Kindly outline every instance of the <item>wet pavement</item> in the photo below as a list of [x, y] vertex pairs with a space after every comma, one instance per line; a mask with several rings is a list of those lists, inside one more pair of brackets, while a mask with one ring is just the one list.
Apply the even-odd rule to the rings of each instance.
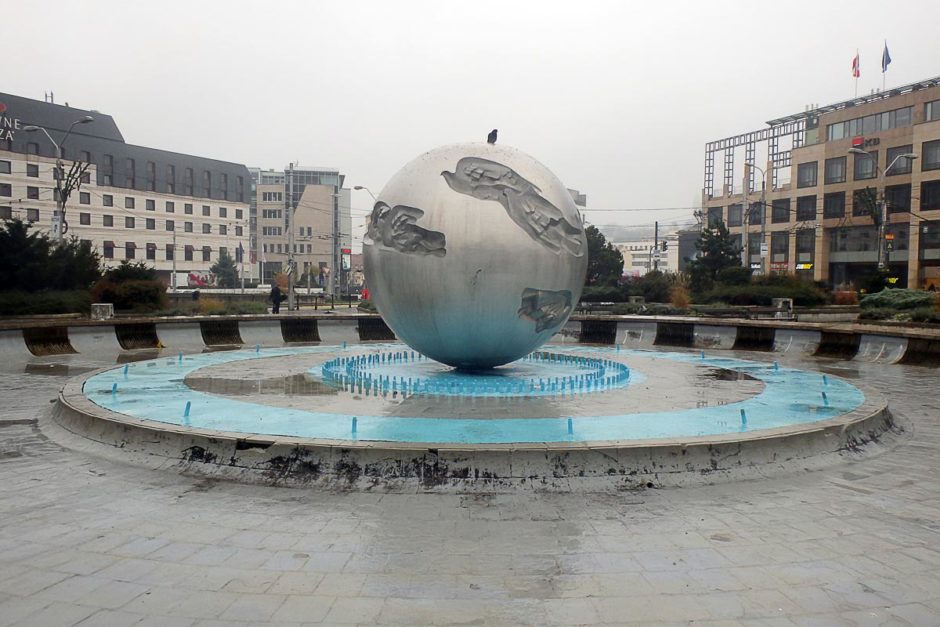
[[[906, 431], [894, 447], [876, 455], [847, 453], [844, 462], [826, 470], [694, 488], [594, 494], [552, 493], [475, 494], [334, 492], [244, 485], [190, 477], [123, 462], [119, 453], [101, 457], [98, 449], [50, 424], [47, 413], [65, 376], [105, 363], [75, 357], [43, 360], [0, 377], [0, 625], [447, 624], [586, 624], [843, 625], [940, 624], [940, 411], [936, 369], [782, 357], [781, 365], [822, 370], [881, 390]], [[768, 361], [772, 355], [734, 354]]]

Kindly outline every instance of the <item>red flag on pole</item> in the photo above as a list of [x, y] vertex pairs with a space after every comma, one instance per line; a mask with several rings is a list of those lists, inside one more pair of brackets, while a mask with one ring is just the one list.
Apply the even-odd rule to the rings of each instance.
[[852, 61], [851, 71], [854, 78], [860, 78], [860, 59], [858, 51]]

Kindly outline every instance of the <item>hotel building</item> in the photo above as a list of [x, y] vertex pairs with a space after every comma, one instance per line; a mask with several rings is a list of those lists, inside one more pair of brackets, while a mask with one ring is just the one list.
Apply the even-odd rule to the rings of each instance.
[[857, 287], [861, 279], [882, 267], [896, 286], [940, 288], [940, 78], [934, 78], [820, 107], [811, 104], [805, 111], [769, 121], [766, 127], [706, 144], [703, 198], [707, 225], [723, 221], [738, 241], [749, 265], [756, 272], [794, 273], [838, 287]]

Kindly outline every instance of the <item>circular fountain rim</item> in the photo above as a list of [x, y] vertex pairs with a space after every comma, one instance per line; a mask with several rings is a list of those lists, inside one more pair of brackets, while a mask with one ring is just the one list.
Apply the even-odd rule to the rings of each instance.
[[[94, 403], [85, 395], [84, 386], [87, 380], [101, 373], [114, 370], [113, 365], [84, 373], [68, 381], [58, 395], [58, 405], [69, 413], [116, 427], [120, 430], [138, 429], [143, 431], [232, 441], [316, 447], [339, 447], [350, 449], [409, 451], [442, 450], [464, 451], [577, 450], [642, 449], [723, 445], [737, 443], [769, 442], [790, 437], [818, 434], [822, 435], [862, 428], [870, 421], [881, 419], [888, 413], [887, 400], [883, 395], [867, 386], [850, 383], [864, 394], [864, 400], [855, 409], [840, 415], [804, 423], [795, 423], [784, 426], [730, 433], [693, 436], [658, 438], [490, 443], [337, 439], [289, 436], [243, 431], [229, 431], [179, 425], [132, 416], [111, 410]], [[827, 375], [834, 380], [846, 381], [839, 376]]]

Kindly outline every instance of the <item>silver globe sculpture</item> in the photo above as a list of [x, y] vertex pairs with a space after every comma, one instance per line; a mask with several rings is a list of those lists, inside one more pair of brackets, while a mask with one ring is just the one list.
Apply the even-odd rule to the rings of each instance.
[[404, 166], [378, 194], [363, 242], [364, 272], [371, 299], [392, 331], [410, 347], [432, 359], [460, 369], [485, 369], [512, 362], [535, 350], [563, 327], [580, 297], [588, 261], [588, 247], [582, 219], [567, 189], [547, 168], [527, 154], [513, 148], [483, 143], [447, 145], [423, 154]]

